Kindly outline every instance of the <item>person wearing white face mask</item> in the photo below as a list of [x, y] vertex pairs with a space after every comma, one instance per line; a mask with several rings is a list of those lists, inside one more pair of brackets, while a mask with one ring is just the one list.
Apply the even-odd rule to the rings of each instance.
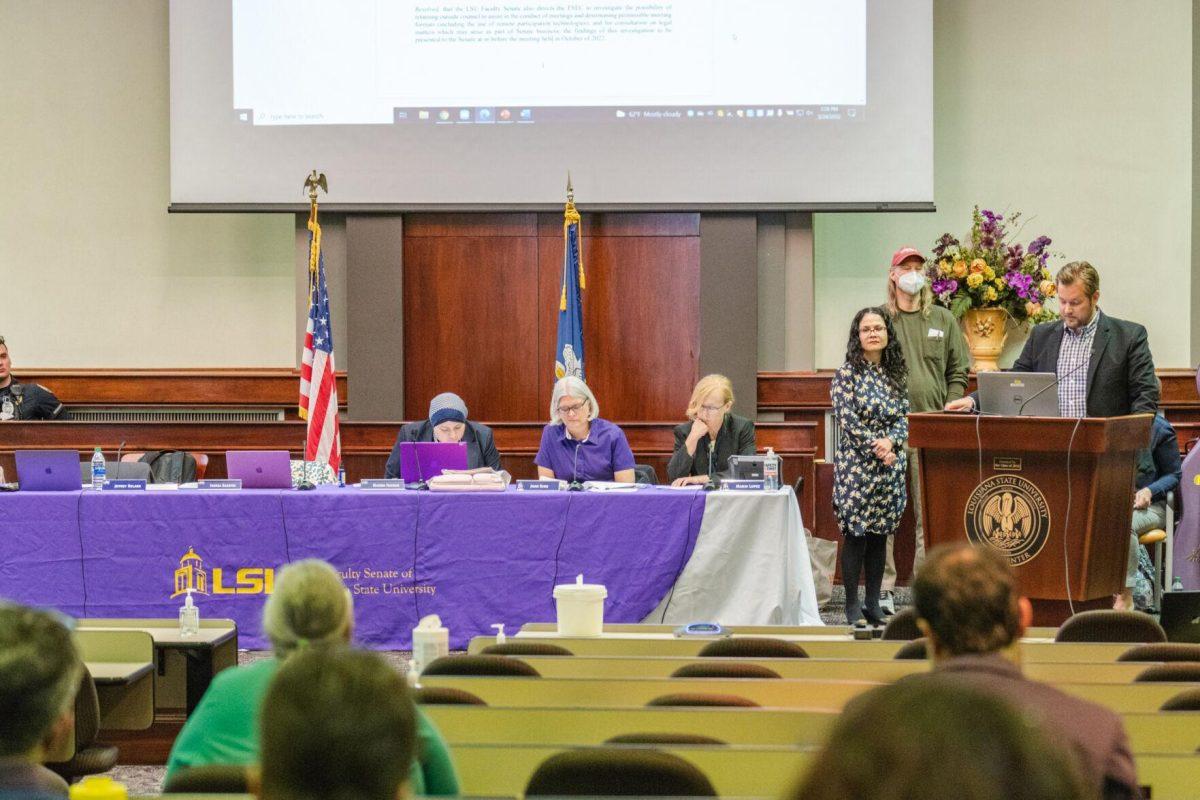
[[[925, 273], [926, 259], [916, 248], [905, 246], [894, 252], [889, 271], [886, 308], [891, 318], [909, 371], [908, 394], [912, 413], [941, 411], [947, 402], [962, 398], [966, 392], [969, 364], [969, 351], [961, 328], [949, 310], [933, 304], [933, 294]], [[924, 561], [924, 536], [916, 453], [907, 448], [908, 452], [908, 471], [911, 488], [910, 498], [915, 514], [916, 542], [913, 573]], [[894, 558], [893, 537], [889, 537], [880, 606], [886, 614], [894, 613], [894, 590], [897, 573]]]

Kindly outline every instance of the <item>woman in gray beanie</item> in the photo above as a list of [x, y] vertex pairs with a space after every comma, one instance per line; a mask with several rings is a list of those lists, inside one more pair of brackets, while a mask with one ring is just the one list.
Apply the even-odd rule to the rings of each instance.
[[469, 468], [491, 467], [496, 470], [501, 470], [500, 458], [491, 429], [484, 425], [467, 419], [467, 407], [459, 396], [449, 391], [435, 396], [430, 403], [428, 420], [409, 423], [401, 428], [395, 445], [386, 465], [385, 478], [400, 478], [400, 445], [404, 442], [464, 442], [467, 446]]

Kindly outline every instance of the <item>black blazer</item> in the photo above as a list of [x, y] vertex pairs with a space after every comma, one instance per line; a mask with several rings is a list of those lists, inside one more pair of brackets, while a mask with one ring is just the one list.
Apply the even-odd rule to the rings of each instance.
[[[493, 433], [487, 426], [467, 420], [462, 442], [467, 444], [468, 460], [468, 468], [490, 467], [496, 470], [501, 470], [500, 457], [494, 443]], [[401, 478], [400, 472], [400, 445], [404, 442], [434, 442], [433, 427], [428, 420], [419, 422], [408, 423], [401, 428], [392, 452], [386, 464], [385, 478]]]
[[[728, 473], [728, 460], [731, 455], [754, 455], [756, 451], [754, 422], [729, 412], [725, 417], [717, 437], [712, 471], [715, 476]], [[689, 456], [686, 449], [686, 440], [694, 423], [688, 421], [674, 427], [674, 452], [667, 466], [668, 480], [673, 482], [676, 478], [709, 474], [710, 436], [703, 436], [697, 444], [694, 456]]]
[[[1140, 413], [1156, 413], [1159, 397], [1154, 365], [1145, 328], [1139, 324], [1111, 317], [1098, 310], [1099, 317], [1088, 366], [1087, 395], [1087, 417], [1106, 417]], [[1011, 371], [1056, 373], [1064, 325], [1060, 320], [1041, 324], [1034, 327]], [[978, 408], [977, 392], [973, 397]]]

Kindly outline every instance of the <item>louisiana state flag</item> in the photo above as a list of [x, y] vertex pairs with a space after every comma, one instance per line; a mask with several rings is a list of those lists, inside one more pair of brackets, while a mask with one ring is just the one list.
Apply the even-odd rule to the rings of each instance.
[[555, 370], [556, 380], [570, 375], [585, 379], [582, 304], [582, 292], [586, 287], [580, 247], [580, 228], [581, 218], [569, 194], [564, 213], [564, 230], [565, 248], [561, 297], [559, 306]]

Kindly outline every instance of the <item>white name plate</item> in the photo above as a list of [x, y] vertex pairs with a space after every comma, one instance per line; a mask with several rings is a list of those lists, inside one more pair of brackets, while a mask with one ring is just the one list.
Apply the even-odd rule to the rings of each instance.
[[242, 490], [242, 479], [212, 479], [210, 480], [202, 480], [198, 482], [197, 487], [200, 490]]
[[406, 489], [403, 479], [395, 478], [367, 478], [360, 481], [359, 488], [365, 490], [387, 490], [391, 491], [404, 490]]

